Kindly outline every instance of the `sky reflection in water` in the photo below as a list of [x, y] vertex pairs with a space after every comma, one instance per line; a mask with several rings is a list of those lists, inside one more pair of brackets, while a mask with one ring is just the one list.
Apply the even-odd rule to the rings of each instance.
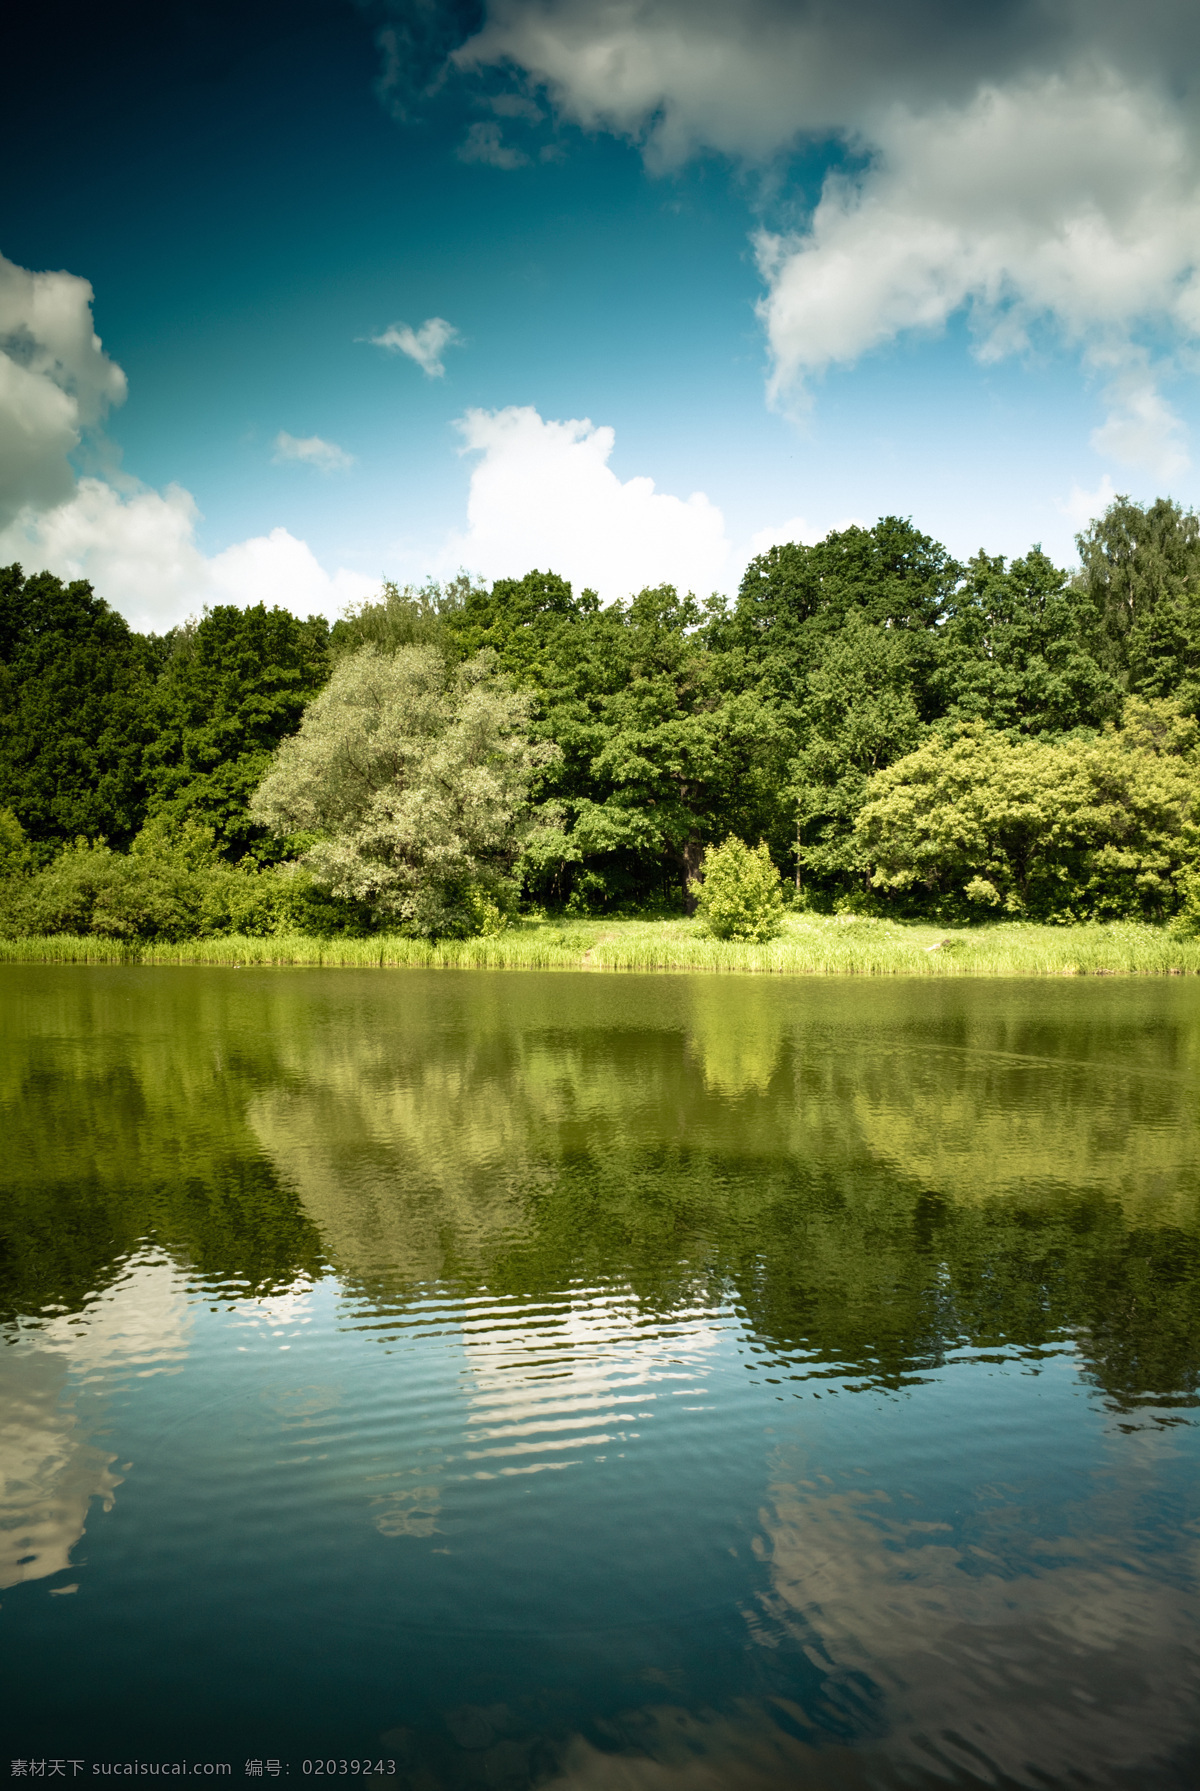
[[1185, 985], [768, 983], [756, 979], [4, 968], [0, 1572], [6, 1739], [13, 1757], [147, 1758], [155, 1749], [243, 1763], [252, 1756], [393, 1758], [402, 1784], [652, 1788], [989, 1784], [1190, 1786], [1199, 1762], [1196, 1435], [1200, 1332], [1197, 1172], [1200, 992]]

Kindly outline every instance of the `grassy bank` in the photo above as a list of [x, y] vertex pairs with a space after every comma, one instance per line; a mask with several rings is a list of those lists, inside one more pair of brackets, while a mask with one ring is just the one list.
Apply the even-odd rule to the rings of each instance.
[[783, 936], [765, 945], [718, 941], [703, 935], [694, 921], [679, 919], [565, 923], [528, 921], [500, 935], [435, 943], [390, 936], [325, 940], [290, 934], [263, 938], [234, 936], [171, 944], [142, 944], [87, 937], [55, 936], [0, 940], [0, 961], [23, 962], [486, 968], [737, 971], [803, 975], [1033, 976], [1107, 974], [1200, 974], [1200, 940], [1182, 940], [1159, 928], [1129, 922], [1058, 928], [1011, 924], [952, 930], [855, 916], [788, 915]]

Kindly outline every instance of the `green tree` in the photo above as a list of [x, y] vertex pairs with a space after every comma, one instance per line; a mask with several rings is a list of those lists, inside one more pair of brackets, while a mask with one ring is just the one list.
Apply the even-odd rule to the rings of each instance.
[[769, 834], [780, 862], [794, 853], [798, 878], [818, 900], [830, 900], [861, 867], [853, 836], [853, 820], [870, 775], [912, 748], [925, 725], [939, 714], [938, 631], [962, 571], [944, 548], [902, 518], [884, 517], [870, 529], [856, 526], [834, 532], [815, 545], [783, 544], [750, 561], [731, 612], [713, 615], [708, 628], [709, 645], [727, 656], [730, 677], [774, 709], [793, 735], [791, 762], [781, 783], [787, 791], [791, 839], [785, 842], [778, 827]]
[[[312, 898], [306, 879], [288, 871], [259, 871], [252, 861], [233, 866], [216, 852], [211, 830], [192, 818], [176, 829], [162, 816], [151, 819], [135, 838], [128, 853], [116, 852], [103, 841], [78, 840], [33, 874], [0, 880], [0, 930], [11, 936], [65, 933], [124, 939], [177, 941], [223, 934], [267, 934], [292, 928], [315, 931], [335, 930], [320, 901]], [[342, 916], [340, 930], [345, 930], [352, 917]]]
[[19, 564], [0, 569], [0, 803], [13, 811], [34, 847], [49, 848], [81, 835], [127, 844], [143, 822], [146, 796], [142, 766], [143, 753], [152, 732], [150, 713], [151, 682], [160, 650], [158, 643], [142, 639], [82, 580], [66, 585], [46, 571], [26, 578]]
[[379, 920], [425, 936], [470, 931], [479, 924], [482, 898], [503, 906], [510, 898], [512, 869], [527, 825], [531, 777], [555, 750], [528, 738], [529, 700], [496, 671], [494, 655], [482, 653], [452, 670], [434, 647], [409, 646], [387, 657], [370, 645], [339, 661], [327, 686], [306, 710], [299, 732], [282, 742], [250, 806], [253, 817], [279, 835], [306, 834], [312, 839], [303, 860], [319, 884], [340, 899], [366, 904]]
[[945, 621], [938, 634], [941, 705], [953, 720], [984, 720], [993, 727], [1033, 734], [1052, 734], [1097, 727], [1119, 715], [1123, 688], [1106, 664], [1099, 609], [1086, 589], [1070, 588], [1067, 577], [1036, 545], [1027, 555], [1012, 562], [980, 552], [968, 564], [963, 579], [947, 601]]
[[384, 580], [379, 597], [349, 606], [330, 630], [330, 651], [335, 655], [353, 652], [365, 645], [374, 645], [381, 653], [390, 654], [402, 646], [427, 645], [455, 653], [458, 643], [451, 639], [447, 626], [479, 586], [462, 572], [443, 586], [433, 579], [418, 587], [397, 585], [394, 581]]
[[521, 580], [498, 580], [489, 593], [477, 589], [447, 625], [464, 650], [493, 647], [502, 667], [531, 697], [531, 733], [559, 750], [538, 775], [536, 793], [545, 823], [529, 838], [521, 869], [532, 895], [556, 905], [568, 900], [601, 907], [685, 900], [704, 848], [730, 832], [786, 839], [788, 822], [781, 792], [791, 739], [775, 711], [754, 689], [739, 689], [729, 680], [729, 655], [710, 649], [699, 604], [668, 586], [643, 591], [629, 603], [602, 607], [592, 590], [574, 596], [570, 584], [551, 572], [533, 571]]
[[1176, 697], [1191, 714], [1200, 711], [1200, 519], [1171, 499], [1160, 498], [1145, 507], [1119, 495], [1098, 520], [1076, 538], [1082, 565], [1076, 588], [1099, 614], [1109, 669], [1132, 693], [1149, 697]]
[[591, 789], [575, 797], [573, 839], [585, 862], [614, 861], [639, 875], [643, 884], [688, 894], [705, 848], [732, 831], [763, 834], [777, 824], [781, 784], [791, 737], [778, 712], [755, 691], [730, 688], [721, 656], [710, 651], [698, 629], [703, 616], [693, 597], [680, 598], [671, 586], [641, 591], [619, 617], [622, 624], [610, 673], [614, 684], [599, 703], [589, 774]]
[[802, 746], [788, 767], [789, 792], [796, 806], [796, 888], [810, 886], [827, 894], [866, 869], [853, 825], [873, 774], [915, 747], [925, 730], [913, 688], [910, 654], [901, 636], [867, 621], [860, 612], [850, 611], [838, 633], [828, 637], [823, 660], [807, 674], [798, 722]]
[[716, 625], [713, 644], [742, 653], [750, 670], [765, 678], [779, 698], [803, 704], [808, 675], [821, 663], [831, 637], [837, 635], [853, 612], [865, 623], [904, 637], [919, 709], [925, 714], [933, 699], [927, 688], [935, 667], [933, 631], [941, 620], [962, 571], [943, 546], [917, 531], [908, 519], [885, 517], [869, 529], [856, 526], [833, 532], [816, 545], [789, 544], [776, 546], [751, 561], [741, 582], [734, 610]]
[[264, 831], [250, 819], [248, 803], [281, 740], [298, 729], [305, 706], [329, 676], [328, 625], [319, 615], [302, 622], [283, 608], [259, 605], [243, 610], [227, 604], [207, 611], [201, 620], [176, 630], [170, 639], [170, 656], [156, 687], [154, 705], [155, 736], [146, 753], [150, 815], [166, 817], [176, 830], [192, 819], [212, 829], [218, 849], [234, 860], [265, 847]]
[[705, 930], [717, 937], [766, 941], [778, 935], [782, 928], [783, 903], [779, 874], [764, 841], [754, 850], [732, 834], [722, 844], [708, 847], [699, 868], [701, 880], [697, 892], [697, 914]]
[[932, 734], [917, 750], [875, 776], [856, 820], [856, 835], [874, 887], [949, 918], [998, 912], [1057, 922], [1125, 916], [1162, 919], [1178, 905], [1177, 878], [1197, 858], [1200, 779], [1196, 756], [1197, 725], [1169, 703], [1129, 700], [1123, 729], [1108, 727], [1099, 739], [1071, 737], [1052, 742], [1007, 736], [978, 723]]

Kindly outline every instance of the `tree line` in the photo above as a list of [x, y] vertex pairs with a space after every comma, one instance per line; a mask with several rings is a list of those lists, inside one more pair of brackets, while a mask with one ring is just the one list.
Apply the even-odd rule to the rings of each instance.
[[137, 634], [85, 583], [0, 569], [0, 928], [9, 931], [93, 931], [174, 937], [200, 932], [393, 928], [435, 934], [501, 926], [522, 904], [571, 913], [672, 912], [691, 902], [704, 851], [731, 837], [767, 849], [794, 902], [943, 919], [1167, 919], [1200, 908], [1197, 756], [1200, 706], [1200, 520], [1172, 500], [1117, 500], [1077, 538], [1081, 567], [1068, 574], [1037, 548], [1011, 561], [981, 552], [964, 565], [901, 517], [835, 532], [814, 546], [778, 545], [749, 563], [735, 599], [702, 602], [661, 585], [614, 606], [546, 571], [487, 584], [465, 577], [416, 589], [391, 586], [332, 625], [278, 608], [221, 606], [163, 636]]

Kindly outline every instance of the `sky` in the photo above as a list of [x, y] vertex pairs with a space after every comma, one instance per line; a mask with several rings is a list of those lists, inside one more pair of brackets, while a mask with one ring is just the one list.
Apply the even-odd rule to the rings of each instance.
[[889, 514], [906, 516], [957, 554], [1019, 554], [1038, 541], [1064, 566], [1075, 561], [1074, 535], [1118, 493], [1196, 502], [1200, 390], [1200, 8], [1175, 0], [773, 0], [195, 0], [99, 8], [44, 0], [7, 33], [6, 148], [0, 199], [0, 560], [89, 580], [135, 626], [161, 631], [215, 603], [264, 601], [333, 617], [380, 588], [468, 571], [489, 579], [549, 568], [613, 601], [652, 583], [731, 593], [755, 552]]

